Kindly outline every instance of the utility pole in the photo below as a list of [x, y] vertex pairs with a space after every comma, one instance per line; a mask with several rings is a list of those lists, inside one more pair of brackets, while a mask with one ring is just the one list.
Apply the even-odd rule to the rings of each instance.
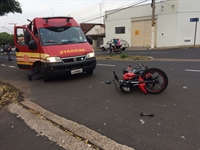
[[152, 0], [151, 6], [152, 8], [152, 27], [151, 40], [151, 49], [155, 48], [154, 47], [154, 37], [155, 23], [155, 0]]

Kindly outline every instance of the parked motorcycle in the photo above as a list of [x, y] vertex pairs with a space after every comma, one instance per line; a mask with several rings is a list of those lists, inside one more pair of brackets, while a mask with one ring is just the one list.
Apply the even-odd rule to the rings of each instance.
[[[111, 84], [112, 81], [113, 81], [116, 89], [119, 89], [123, 91], [124, 92], [132, 92], [133, 88], [135, 87], [139, 87], [140, 90], [145, 94], [149, 93], [150, 94], [158, 94], [162, 92], [167, 88], [168, 84], [168, 78], [166, 74], [163, 70], [156, 68], [148, 68], [148, 66], [143, 66], [145, 65], [138, 64], [138, 68], [132, 68], [131, 65], [124, 69], [123, 70], [123, 79], [119, 79], [114, 70], [113, 72], [114, 76], [114, 80], [106, 81], [106, 84]], [[115, 82], [116, 80], [118, 83], [118, 84]]]
[[119, 54], [123, 53], [122, 52], [122, 45], [118, 46], [115, 46], [114, 48], [114, 44], [109, 44], [109, 48], [107, 49], [107, 53], [110, 54], [113, 52], [115, 52]]

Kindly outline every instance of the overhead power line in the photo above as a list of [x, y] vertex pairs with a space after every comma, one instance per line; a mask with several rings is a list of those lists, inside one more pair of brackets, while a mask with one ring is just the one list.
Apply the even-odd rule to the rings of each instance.
[[150, 1], [148, 0], [142, 0], [141, 2], [141, 0], [137, 2], [133, 4], [132, 4], [129, 6], [119, 9], [113, 9], [116, 11], [113, 11], [105, 15], [102, 15], [98, 17], [92, 19], [82, 22], [83, 23], [89, 22], [100, 18], [104, 17], [108, 15], [113, 14], [120, 11], [130, 8], [134, 6], [136, 6], [145, 2]]
[[[63, 7], [64, 5], [63, 4], [67, 2], [64, 0], [62, 0], [60, 1], [55, 4], [44, 7], [41, 9], [35, 11], [35, 12], [27, 14], [29, 15], [23, 16], [21, 17], [26, 18], [32, 19], [30, 18], [37, 16], [37, 14], [43, 14], [43, 13], [48, 11], [49, 9], [49, 12], [52, 12], [48, 14], [54, 15], [53, 14], [53, 7], [58, 8], [59, 7]], [[38, 1], [38, 3], [41, 2], [43, 1]], [[68, 2], [69, 5], [71, 2]]]

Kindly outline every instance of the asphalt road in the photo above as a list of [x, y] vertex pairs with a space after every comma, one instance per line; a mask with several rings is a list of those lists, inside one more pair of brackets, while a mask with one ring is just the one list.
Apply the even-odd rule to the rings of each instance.
[[[23, 91], [25, 98], [60, 116], [76, 122], [96, 131], [99, 133], [108, 137], [119, 143], [132, 147], [139, 150], [144, 149], [155, 149], [172, 150], [176, 149], [180, 150], [184, 149], [199, 150], [199, 140], [200, 133], [199, 129], [200, 121], [199, 123], [200, 114], [199, 110], [200, 102], [200, 65], [199, 61], [155, 61], [124, 61], [98, 60], [98, 64], [93, 75], [79, 75], [63, 78], [57, 78], [50, 82], [46, 83], [41, 80], [29, 81], [26, 76], [27, 71], [17, 70], [15, 61], [9, 62], [1, 54], [0, 59], [0, 68], [1, 72], [0, 76], [0, 80], [13, 85]], [[158, 95], [144, 95], [140, 90], [136, 90], [128, 94], [124, 94], [119, 91], [116, 91], [113, 84], [107, 86], [104, 82], [113, 78], [113, 69], [119, 76], [122, 75], [122, 69], [128, 65], [137, 66], [138, 62], [152, 67], [156, 67], [165, 71], [169, 78], [169, 84], [167, 89], [162, 93]], [[174, 50], [156, 51], [148, 52], [148, 55], [159, 58], [188, 59], [200, 59], [198, 50], [192, 49], [190, 50]], [[140, 116], [141, 112], [153, 113], [155, 117], [144, 117]], [[134, 54], [138, 53], [142, 54], [142, 51], [135, 51]]]

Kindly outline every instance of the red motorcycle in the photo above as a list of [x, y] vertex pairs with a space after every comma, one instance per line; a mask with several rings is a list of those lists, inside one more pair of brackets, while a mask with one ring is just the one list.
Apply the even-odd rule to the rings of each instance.
[[[119, 79], [115, 72], [113, 70], [114, 78], [115, 79], [111, 81], [106, 81], [106, 84], [111, 84], [112, 81], [113, 81], [116, 89], [119, 89], [123, 91], [124, 92], [130, 92], [132, 91], [134, 87], [139, 87], [140, 90], [145, 94], [149, 93], [150, 94], [158, 94], [162, 92], [167, 88], [168, 84], [168, 78], [166, 74], [163, 70], [156, 68], [148, 68], [148, 66], [143, 66], [145, 65], [138, 64], [138, 68], [132, 68], [131, 65], [124, 69], [123, 70], [123, 79]], [[117, 84], [115, 81], [119, 82], [118, 83], [118, 86]]]

